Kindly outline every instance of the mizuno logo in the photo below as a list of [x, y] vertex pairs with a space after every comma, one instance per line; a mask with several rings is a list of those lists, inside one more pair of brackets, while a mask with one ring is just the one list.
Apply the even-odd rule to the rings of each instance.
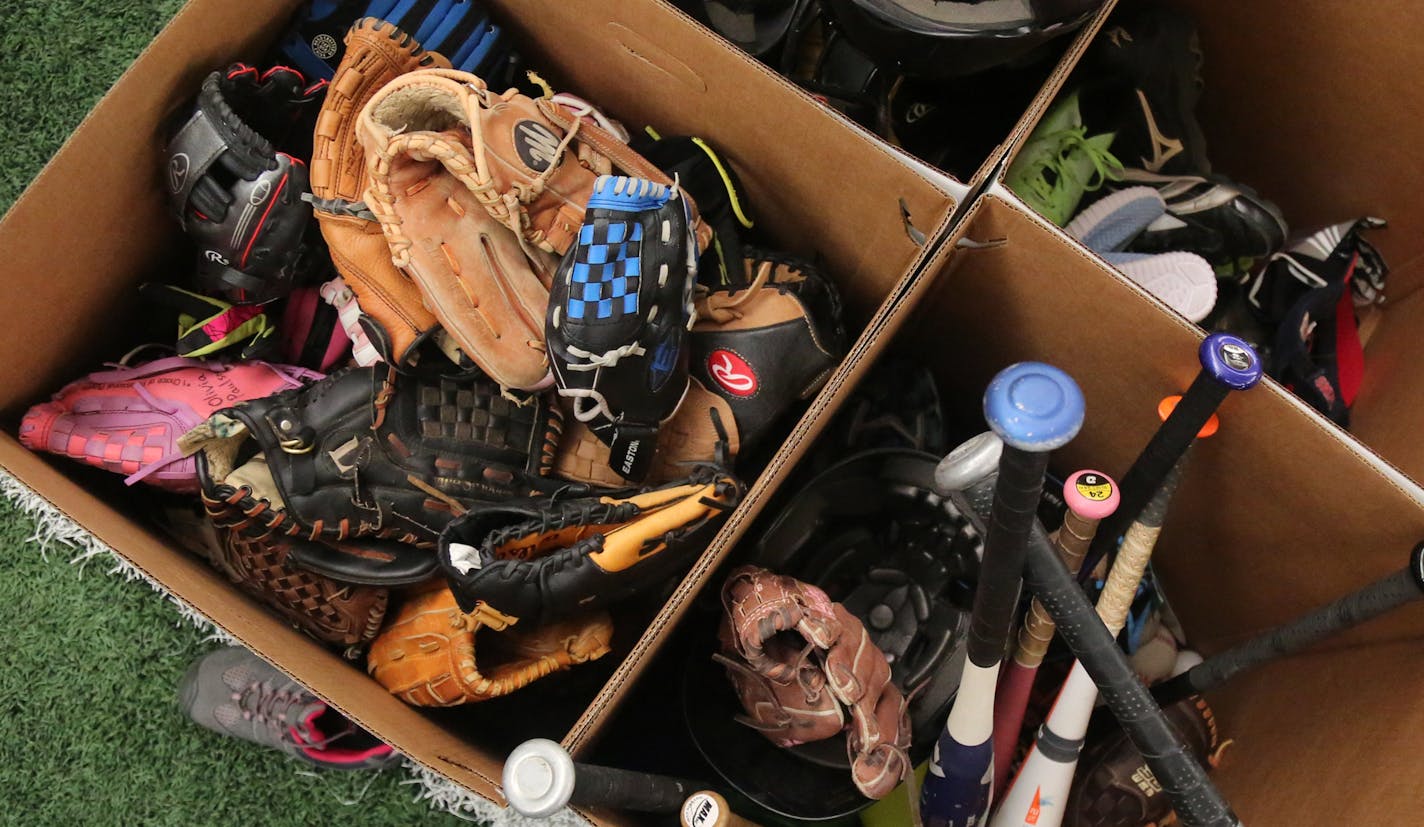
[[558, 161], [560, 140], [549, 128], [534, 120], [524, 120], [517, 123], [514, 130], [516, 151], [525, 165], [536, 172], [545, 172]]
[[1161, 132], [1157, 124], [1151, 106], [1140, 88], [1136, 91], [1153, 146], [1153, 155], [1151, 159], [1141, 158], [1144, 168], [1153, 173], [1161, 172], [1163, 166], [1169, 161], [1184, 151], [1184, 145], [1180, 140], [1167, 138]]

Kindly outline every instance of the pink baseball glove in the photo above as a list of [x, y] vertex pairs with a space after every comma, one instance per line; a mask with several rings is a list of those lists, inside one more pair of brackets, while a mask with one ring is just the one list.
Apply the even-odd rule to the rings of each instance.
[[18, 439], [29, 449], [60, 454], [127, 476], [125, 482], [131, 485], [141, 480], [178, 493], [199, 492], [195, 461], [177, 449], [178, 438], [208, 418], [211, 412], [321, 379], [323, 374], [301, 368], [256, 361], [227, 363], [172, 356], [136, 366], [95, 372], [64, 387], [50, 401], [31, 407], [21, 422]]

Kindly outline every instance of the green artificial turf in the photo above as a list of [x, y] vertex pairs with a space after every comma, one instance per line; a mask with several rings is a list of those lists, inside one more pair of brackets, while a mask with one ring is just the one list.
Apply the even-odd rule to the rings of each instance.
[[[195, 825], [456, 824], [459, 819], [430, 811], [402, 770], [350, 773], [317, 771], [273, 751], [213, 734], [189, 722], [176, 708], [175, 686], [191, 660], [218, 646], [182, 620], [172, 606], [145, 585], [108, 576], [109, 561], [96, 558], [82, 570], [68, 564], [73, 550], [53, 545], [46, 560], [32, 541], [36, 525], [7, 502], [0, 502], [0, 805], [0, 823], [35, 825]], [[0, 175], [0, 211], [6, 210], [75, 126], [182, 3], [178, 0], [0, 0], [0, 145], [6, 148]]]

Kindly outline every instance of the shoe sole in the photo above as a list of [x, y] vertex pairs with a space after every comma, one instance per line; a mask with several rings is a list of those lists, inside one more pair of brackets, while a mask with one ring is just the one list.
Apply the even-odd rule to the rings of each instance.
[[1206, 318], [1215, 306], [1217, 299], [1217, 279], [1211, 265], [1197, 254], [1183, 252], [1172, 252], [1143, 258], [1136, 261], [1113, 264], [1127, 277], [1192, 322], [1197, 323]]
[[1098, 200], [1080, 212], [1064, 229], [1068, 234], [1095, 251], [1117, 251], [1122, 249], [1148, 226], [1166, 211], [1166, 203], [1153, 187], [1140, 186], [1116, 191]]

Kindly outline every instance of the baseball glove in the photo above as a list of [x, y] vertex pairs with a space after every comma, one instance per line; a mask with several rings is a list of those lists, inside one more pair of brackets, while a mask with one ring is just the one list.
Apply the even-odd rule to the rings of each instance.
[[637, 481], [646, 479], [657, 446], [659, 425], [674, 413], [688, 386], [687, 334], [696, 318], [693, 301], [699, 251], [692, 233], [690, 203], [678, 189], [635, 178], [606, 176], [599, 178], [576, 243], [561, 263], [549, 300], [546, 330], [549, 354], [559, 394], [571, 400], [574, 419], [587, 424], [596, 436], [611, 447], [609, 465], [622, 477]]
[[[738, 454], [740, 445], [731, 408], [723, 398], [710, 392], [696, 378], [690, 378], [687, 390], [673, 415], [659, 428], [660, 442], [645, 481], [649, 486], [671, 482], [685, 476], [690, 465], [714, 461], [722, 449], [729, 460]], [[553, 471], [554, 475], [566, 480], [610, 488], [625, 488], [633, 483], [610, 467], [610, 447], [599, 439], [587, 425], [566, 415]]]
[[891, 681], [890, 667], [883, 653], [872, 644], [862, 623], [817, 587], [753, 566], [742, 566], [731, 573], [721, 589], [725, 614], [718, 634], [723, 651], [713, 657], [725, 667], [747, 714], [737, 718], [783, 748], [828, 738], [846, 730], [852, 777], [857, 789], [870, 799], [883, 798], [909, 775], [911, 730], [905, 698]]
[[839, 296], [831, 282], [805, 261], [790, 256], [747, 247], [746, 264], [748, 287], [736, 290], [717, 290], [699, 294], [696, 304], [696, 320], [690, 339], [691, 374], [728, 403], [742, 445], [750, 448], [769, 435], [797, 401], [807, 400], [823, 386], [846, 352], [846, 339]]
[[486, 207], [478, 171], [484, 152], [480, 136], [479, 91], [467, 82], [479, 80], [472, 75], [433, 69], [409, 73], [385, 85], [368, 103], [360, 116], [359, 133], [367, 152], [369, 181], [366, 204], [381, 222], [389, 242], [391, 263], [409, 274], [425, 304], [468, 357], [492, 379], [506, 387], [529, 390], [547, 387], [550, 377], [543, 337], [543, 320], [549, 301], [549, 286], [557, 263], [553, 254], [529, 245], [514, 227], [500, 223]]
[[542, 498], [501, 503], [473, 510], [449, 525], [441, 538], [439, 556], [441, 566], [463, 611], [473, 611], [482, 605], [505, 616], [540, 624], [568, 616], [573, 612], [601, 608], [655, 588], [688, 567], [703, 548], [703, 542], [740, 500], [742, 485], [721, 468], [710, 464], [698, 467], [684, 481], [656, 488], [587, 498]]
[[[500, 395], [498, 388], [483, 379], [397, 377], [388, 366], [346, 369], [302, 390], [285, 392], [219, 411], [181, 440], [185, 451], [196, 452], [204, 500], [237, 509], [254, 526], [284, 534], [336, 542], [357, 537], [387, 539], [432, 548], [443, 526], [471, 506], [527, 496], [568, 484], [545, 480], [558, 436], [559, 413], [536, 398], [523, 407]], [[261, 482], [244, 464], [255, 452], [264, 455], [270, 483]]]
[[[1079, 759], [1065, 812], [1064, 827], [1118, 827], [1122, 825], [1166, 825], [1173, 819], [1173, 811], [1168, 797], [1138, 751], [1112, 716], [1096, 716]], [[1221, 742], [1213, 712], [1201, 696], [1193, 696], [1166, 707], [1164, 711], [1178, 734], [1204, 766], [1215, 767], [1229, 741]]]
[[[451, 592], [442, 586], [409, 597], [369, 648], [366, 669], [387, 690], [408, 703], [419, 706], [447, 706], [484, 701], [510, 693], [542, 677], [600, 657], [609, 652], [613, 624], [605, 612], [596, 612], [525, 630], [512, 628], [514, 620], [480, 605], [474, 612], [462, 611]], [[476, 636], [485, 626], [499, 633], [479, 635], [480, 659], [476, 659]]]
[[230, 364], [171, 356], [132, 367], [120, 366], [91, 374], [62, 388], [48, 401], [32, 407], [23, 417], [18, 434], [21, 443], [30, 449], [61, 454], [125, 476], [129, 485], [141, 481], [176, 492], [195, 493], [200, 489], [194, 462], [177, 447], [181, 436], [200, 423], [214, 410], [303, 385], [322, 378], [320, 374], [299, 368], [253, 361]]
[[286, 67], [275, 67], [263, 73], [241, 63], [210, 74], [203, 83], [191, 115], [166, 145], [166, 189], [172, 211], [199, 250], [194, 285], [196, 289], [237, 304], [259, 303], [284, 296], [311, 265], [304, 237], [311, 211], [301, 198], [308, 188], [307, 168], [301, 160], [275, 147], [274, 142], [299, 119], [304, 109], [313, 107], [326, 86], [324, 81], [308, 85], [300, 74]]
[[399, 76], [421, 68], [450, 66], [444, 56], [425, 51], [411, 36], [390, 23], [368, 18], [360, 20], [345, 34], [346, 51], [322, 106], [314, 131], [311, 182], [313, 209], [333, 262], [347, 286], [355, 295], [361, 312], [356, 316], [371, 342], [386, 360], [402, 365], [411, 361], [417, 346], [439, 323], [423, 304], [419, 288], [393, 264], [387, 239], [364, 202], [368, 181], [365, 151], [357, 139], [357, 121], [364, 106], [382, 87]]
[[323, 642], [339, 646], [356, 646], [371, 641], [380, 629], [387, 610], [389, 593], [387, 588], [349, 584], [296, 566], [289, 556], [292, 549], [309, 541], [270, 534], [264, 537], [249, 536], [239, 531], [218, 527], [208, 555], [211, 564], [243, 591], [275, 611], [298, 629]]

